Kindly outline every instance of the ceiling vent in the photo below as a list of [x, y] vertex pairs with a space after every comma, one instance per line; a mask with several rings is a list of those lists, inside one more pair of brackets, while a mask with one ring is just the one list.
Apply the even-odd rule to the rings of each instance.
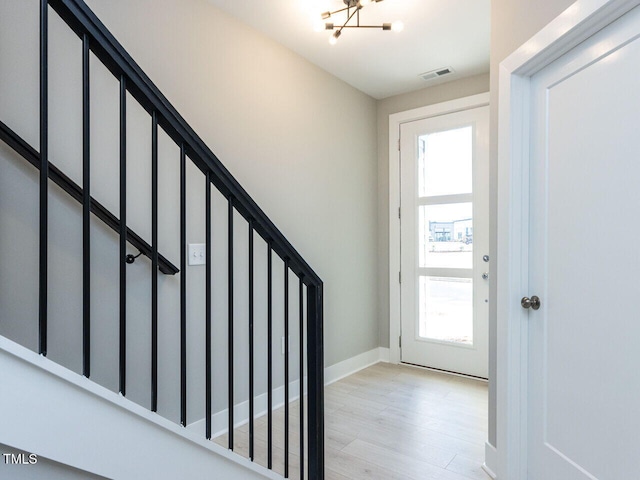
[[419, 75], [424, 81], [429, 81], [454, 73], [453, 69], [449, 67], [443, 67], [438, 69], [423, 73]]

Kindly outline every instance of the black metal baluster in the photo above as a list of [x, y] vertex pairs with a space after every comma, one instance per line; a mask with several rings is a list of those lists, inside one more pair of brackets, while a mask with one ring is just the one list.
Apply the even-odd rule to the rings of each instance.
[[40, 237], [39, 242], [39, 354], [47, 356], [47, 320], [48, 260], [48, 178], [49, 174], [48, 151], [48, 0], [41, 0], [40, 5], [40, 129], [40, 156], [39, 199], [39, 231]]
[[234, 445], [234, 367], [233, 363], [234, 359], [234, 286], [233, 238], [233, 217], [234, 213], [233, 202], [233, 198], [229, 196], [228, 205], [228, 433], [228, 448], [233, 451]]
[[308, 426], [309, 478], [324, 478], [324, 425], [323, 421], [324, 403], [323, 331], [323, 286], [321, 282], [317, 284], [309, 284], [307, 291], [307, 340], [308, 400]]
[[289, 473], [289, 260], [285, 258], [284, 265], [284, 416], [285, 414], [284, 423], [285, 423], [284, 430], [284, 477], [288, 479]]
[[267, 468], [272, 470], [272, 424], [273, 420], [272, 409], [272, 337], [272, 248], [270, 240], [268, 246], [267, 262], [268, 268], [267, 298], [268, 302], [267, 329], [267, 417]]
[[206, 299], [205, 326], [205, 378], [206, 387], [205, 398], [205, 414], [206, 438], [210, 440], [212, 433], [212, 417], [212, 382], [211, 371], [212, 367], [211, 352], [211, 333], [212, 281], [211, 277], [212, 269], [211, 244], [212, 243], [211, 232], [211, 179], [210, 174], [207, 170], [206, 177], [205, 197], [206, 207], [205, 219], [206, 239], [206, 287], [205, 295]]
[[304, 480], [304, 462], [305, 458], [304, 441], [304, 318], [303, 295], [303, 290], [304, 286], [303, 281], [303, 277], [301, 274], [299, 281], [299, 410], [300, 408], [299, 416], [300, 458], [300, 480]]
[[82, 96], [83, 114], [83, 375], [88, 378], [90, 374], [90, 329], [91, 325], [90, 318], [91, 308], [90, 310], [91, 289], [90, 282], [91, 278], [90, 269], [91, 260], [90, 249], [90, 211], [91, 207], [90, 186], [90, 75], [89, 71], [90, 55], [89, 37], [84, 33], [83, 38], [83, 59], [82, 63], [83, 75], [83, 92]]
[[186, 237], [186, 156], [184, 144], [181, 144], [180, 149], [180, 354], [181, 376], [181, 391], [180, 395], [181, 401], [180, 417], [182, 426], [186, 427], [187, 423], [187, 381], [186, 358], [186, 258], [187, 254]]
[[157, 412], [158, 372], [158, 332], [157, 328], [158, 320], [158, 126], [157, 113], [153, 110], [152, 117], [152, 272], [151, 276], [152, 284], [152, 308], [151, 339], [152, 343], [151, 388], [151, 411]]
[[254, 284], [254, 238], [253, 221], [251, 218], [249, 221], [249, 315], [249, 404], [249, 457], [252, 462], [254, 458], [254, 367], [253, 363], [254, 345]]
[[126, 80], [124, 76], [120, 76], [120, 83], [120, 183], [119, 187], [120, 191], [120, 222], [119, 229], [120, 251], [120, 295], [119, 356], [119, 391], [124, 397], [126, 393], [126, 277], [126, 254], [127, 235], [126, 214], [127, 210], [126, 205], [126, 100]]

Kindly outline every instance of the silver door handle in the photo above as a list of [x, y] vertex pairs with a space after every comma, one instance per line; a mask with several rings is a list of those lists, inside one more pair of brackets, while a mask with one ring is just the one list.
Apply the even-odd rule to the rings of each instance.
[[521, 300], [521, 306], [526, 309], [530, 308], [534, 310], [538, 310], [540, 308], [541, 304], [539, 297], [534, 295], [531, 298], [527, 297], [523, 297]]

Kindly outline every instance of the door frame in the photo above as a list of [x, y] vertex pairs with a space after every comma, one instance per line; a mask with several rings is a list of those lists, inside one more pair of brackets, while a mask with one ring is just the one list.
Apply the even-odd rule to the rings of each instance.
[[400, 201], [400, 151], [399, 146], [401, 125], [406, 123], [462, 111], [489, 105], [489, 92], [487, 92], [401, 112], [389, 115], [389, 274], [389, 337], [390, 341], [389, 358], [390, 363], [400, 364], [400, 352], [399, 339], [401, 330], [400, 285], [399, 279], [400, 265], [400, 221], [399, 217]]
[[499, 70], [498, 169], [497, 253], [497, 337], [496, 341], [497, 367], [496, 375], [497, 395], [496, 400], [497, 442], [497, 478], [501, 480], [525, 480], [527, 472], [527, 418], [528, 350], [527, 312], [520, 306], [520, 298], [528, 294], [528, 249], [529, 201], [528, 182], [530, 142], [529, 133], [531, 120], [529, 107], [531, 77], [580, 43], [640, 4], [640, 0], [578, 0], [500, 64]]

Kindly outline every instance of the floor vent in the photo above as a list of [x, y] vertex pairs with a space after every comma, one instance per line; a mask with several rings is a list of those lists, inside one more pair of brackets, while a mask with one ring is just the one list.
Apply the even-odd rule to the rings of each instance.
[[449, 67], [444, 67], [423, 73], [419, 75], [423, 80], [428, 81], [447, 75], [454, 73], [453, 69]]

